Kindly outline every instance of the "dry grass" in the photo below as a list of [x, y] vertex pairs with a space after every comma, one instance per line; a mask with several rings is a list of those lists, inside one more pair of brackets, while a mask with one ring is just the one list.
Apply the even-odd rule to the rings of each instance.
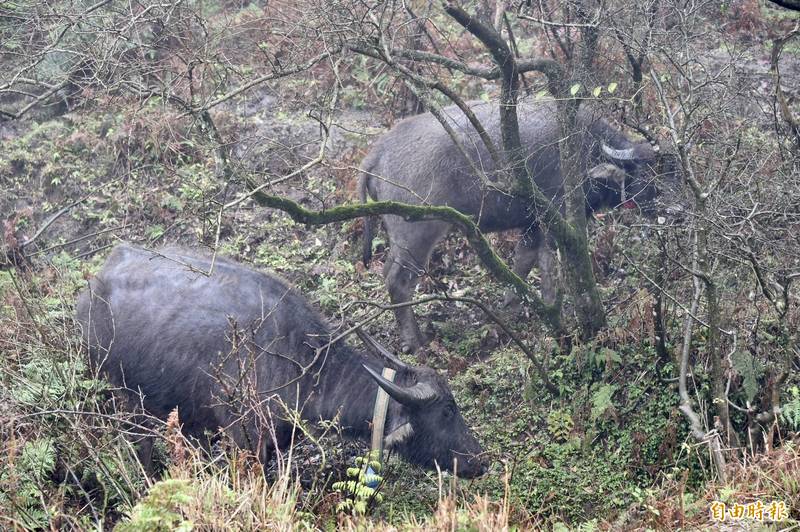
[[622, 524], [626, 530], [704, 530], [711, 529], [742, 530], [760, 530], [771, 523], [766, 519], [762, 522], [752, 519], [733, 520], [728, 517], [723, 523], [713, 519], [710, 510], [712, 502], [719, 501], [729, 505], [735, 504], [745, 505], [761, 501], [765, 508], [772, 502], [784, 502], [789, 512], [789, 519], [780, 523], [777, 529], [791, 529], [800, 526], [800, 447], [796, 441], [788, 441], [781, 447], [744, 460], [732, 460], [728, 465], [728, 484], [722, 485], [710, 482], [694, 493], [689, 493], [686, 486], [686, 478], [669, 479], [642, 504], [632, 509], [615, 523], [606, 525], [611, 531]]
[[188, 460], [179, 465], [173, 465], [167, 472], [164, 479], [155, 484], [118, 526], [121, 531], [187, 529], [216, 531], [243, 530], [281, 530], [315, 529], [313, 515], [303, 513], [299, 508], [300, 486], [287, 475], [272, 482], [267, 481], [259, 465], [251, 462], [248, 466], [235, 459], [225, 460], [221, 467], [211, 467], [203, 460]]
[[[182, 462], [172, 465], [162, 481], [155, 484], [117, 528], [122, 532], [186, 529], [215, 531], [244, 530], [284, 531], [329, 529], [334, 526], [339, 530], [355, 532], [365, 530], [392, 531], [430, 531], [441, 532], [461, 530], [480, 532], [503, 532], [519, 527], [519, 515], [513, 515], [508, 493], [501, 501], [493, 501], [478, 494], [469, 502], [464, 495], [458, 495], [455, 480], [443, 493], [431, 516], [424, 519], [409, 515], [396, 524], [369, 517], [306, 512], [302, 510], [305, 493], [299, 482], [289, 472], [272, 481], [267, 480], [260, 465], [245, 453], [226, 457], [222, 465], [211, 466], [197, 454], [190, 453]], [[522, 522], [526, 523], [525, 529], [539, 529], [529, 514]], [[287, 462], [281, 470], [291, 472], [293, 468]]]

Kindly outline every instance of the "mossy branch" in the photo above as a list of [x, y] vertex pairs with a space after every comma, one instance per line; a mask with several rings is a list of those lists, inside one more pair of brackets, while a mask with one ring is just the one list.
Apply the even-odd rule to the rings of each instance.
[[[284, 197], [267, 194], [259, 190], [252, 194], [253, 199], [261, 206], [277, 209], [287, 213], [295, 222], [311, 225], [321, 225], [350, 220], [361, 217], [390, 214], [400, 216], [411, 222], [430, 220], [440, 220], [448, 222], [457, 227], [465, 237], [485, 267], [496, 280], [512, 288], [521, 299], [530, 306], [555, 335], [563, 334], [558, 307], [546, 304], [539, 296], [532, 291], [527, 283], [513, 272], [503, 260], [495, 253], [490, 244], [477, 225], [471, 218], [450, 207], [413, 205], [392, 201], [381, 201], [359, 204], [344, 205], [318, 211], [307, 209], [296, 202]], [[252, 190], [259, 185], [248, 179], [248, 185]]]

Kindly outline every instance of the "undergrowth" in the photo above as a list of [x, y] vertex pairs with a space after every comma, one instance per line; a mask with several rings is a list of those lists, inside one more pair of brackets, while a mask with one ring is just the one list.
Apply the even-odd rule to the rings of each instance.
[[[283, 530], [306, 529], [469, 530], [540, 529], [666, 528], [708, 524], [708, 505], [717, 499], [739, 502], [784, 500], [795, 520], [800, 507], [797, 445], [789, 441], [751, 461], [730, 464], [731, 481], [723, 487], [709, 482], [708, 460], [703, 448], [687, 438], [685, 424], [677, 412], [671, 366], [652, 364], [656, 357], [649, 342], [630, 343], [609, 341], [577, 346], [567, 353], [548, 343], [537, 348], [548, 360], [552, 382], [562, 391], [559, 399], [548, 395], [526, 359], [511, 346], [504, 345], [490, 326], [462, 327], [462, 335], [443, 328], [442, 345], [430, 351], [428, 365], [445, 369], [456, 368], [450, 380], [461, 410], [474, 427], [494, 465], [487, 476], [467, 482], [455, 481], [408, 465], [392, 457], [382, 473], [381, 502], [355, 514], [347, 509], [348, 490], [336, 490], [335, 481], [345, 481], [353, 456], [335, 450], [341, 442], [325, 439], [331, 464], [322, 472], [313, 452], [301, 460], [302, 441], [287, 463], [266, 468], [224, 442], [210, 452], [180, 437], [179, 419], [145, 421], [88, 366], [72, 316], [75, 295], [102, 260], [80, 261], [64, 251], [36, 271], [0, 273], [0, 435], [3, 448], [0, 457], [0, 520], [11, 529], [59, 528], [80, 530], [117, 526], [122, 530]], [[312, 260], [334, 265], [307, 287], [321, 305], [350, 286], [354, 275], [373, 277], [378, 273], [335, 267], [327, 250], [317, 250]], [[159, 462], [153, 472], [138, 460], [137, 447], [144, 436], [157, 438]], [[284, 257], [305, 251], [287, 246]], [[465, 311], [466, 319], [481, 319]]]

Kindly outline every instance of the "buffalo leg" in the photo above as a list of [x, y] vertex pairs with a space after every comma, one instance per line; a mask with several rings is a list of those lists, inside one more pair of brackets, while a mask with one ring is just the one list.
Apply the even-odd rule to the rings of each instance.
[[542, 298], [546, 304], [551, 305], [556, 302], [557, 289], [559, 281], [558, 277], [556, 256], [555, 253], [555, 242], [544, 242], [540, 246], [538, 261], [538, 265], [540, 273], [540, 291]]
[[[540, 272], [540, 293], [546, 304], [554, 304], [556, 296], [557, 279], [555, 269], [554, 242], [546, 238], [540, 229], [531, 229], [523, 235], [515, 248], [512, 271], [525, 281], [534, 265], [538, 265]], [[508, 289], [505, 294], [504, 305], [508, 306], [518, 303], [519, 299], [512, 289]]]
[[[406, 303], [410, 301], [419, 279], [426, 269], [433, 249], [438, 241], [448, 232], [449, 224], [437, 221], [423, 222], [407, 222], [398, 216], [385, 216], [384, 223], [389, 237], [390, 247], [384, 268], [384, 275], [392, 304]], [[393, 309], [399, 326], [404, 351], [413, 352], [426, 343], [427, 340], [420, 330], [411, 307], [406, 306]]]

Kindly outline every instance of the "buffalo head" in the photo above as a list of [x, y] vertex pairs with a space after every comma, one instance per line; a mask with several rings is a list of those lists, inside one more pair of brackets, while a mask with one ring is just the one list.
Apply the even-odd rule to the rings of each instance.
[[589, 169], [584, 188], [586, 194], [587, 210], [592, 211], [606, 207], [637, 210], [649, 218], [665, 210], [664, 203], [661, 199], [663, 192], [673, 189], [678, 182], [678, 173], [670, 156], [662, 154], [658, 146], [648, 142], [632, 143], [624, 148], [614, 148], [605, 143], [601, 143], [602, 162]]
[[377, 383], [395, 402], [395, 408], [390, 408], [390, 417], [385, 442], [386, 447], [397, 452], [408, 461], [428, 469], [438, 468], [455, 472], [458, 476], [471, 478], [484, 474], [487, 468], [482, 455], [482, 448], [467, 426], [457, 406], [446, 379], [431, 368], [408, 366], [371, 338], [360, 332], [362, 339], [387, 359], [397, 372], [395, 380], [389, 381], [376, 371], [365, 365], [365, 369]]

